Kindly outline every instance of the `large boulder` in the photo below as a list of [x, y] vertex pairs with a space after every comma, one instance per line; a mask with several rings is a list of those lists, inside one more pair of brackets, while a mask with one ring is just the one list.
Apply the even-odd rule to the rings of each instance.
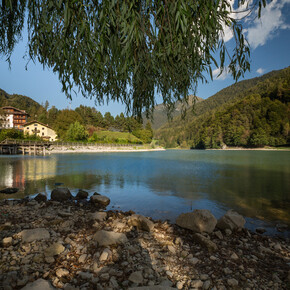
[[0, 193], [7, 194], [11, 194], [16, 193], [20, 190], [17, 188], [6, 188], [2, 190], [0, 190]]
[[228, 229], [232, 230], [231, 231], [239, 229], [244, 227], [246, 221], [245, 220], [241, 215], [236, 212], [232, 210], [228, 210], [227, 213], [218, 220], [217, 227], [223, 230]]
[[46, 240], [50, 238], [50, 235], [48, 231], [44, 228], [35, 228], [37, 229], [33, 229], [23, 230], [23, 231], [19, 233], [19, 235], [22, 239], [22, 242], [30, 242], [40, 240]]
[[193, 211], [195, 212], [188, 213], [184, 213], [178, 216], [176, 223], [179, 226], [183, 228], [189, 229], [195, 232], [199, 232], [199, 233], [203, 232], [212, 233], [214, 229], [217, 223], [217, 222], [216, 218], [212, 215], [210, 211], [203, 209], [201, 210], [197, 209]]
[[77, 201], [78, 200], [86, 199], [88, 196], [88, 192], [80, 189], [77, 194], [76, 197]]
[[108, 197], [101, 195], [93, 195], [92, 197], [91, 195], [90, 201], [94, 204], [100, 206], [105, 207], [110, 204], [110, 199]]
[[33, 282], [28, 283], [25, 287], [22, 288], [22, 290], [52, 290], [57, 289], [53, 287], [50, 282], [41, 278]]
[[139, 229], [145, 231], [151, 232], [152, 231], [154, 227], [154, 223], [145, 217], [141, 215], [140, 215], [135, 214], [131, 216], [128, 221], [129, 225], [135, 226]]
[[128, 240], [125, 234], [121, 233], [118, 233], [110, 231], [101, 230], [97, 232], [96, 233], [93, 237], [93, 240], [97, 242], [99, 246], [108, 246], [112, 245], [123, 244], [127, 242]]
[[40, 203], [41, 202], [46, 202], [47, 200], [47, 199], [46, 195], [45, 195], [41, 193], [40, 193], [33, 199]]
[[51, 200], [58, 201], [65, 201], [73, 198], [73, 197], [69, 189], [67, 188], [55, 188], [51, 193]]

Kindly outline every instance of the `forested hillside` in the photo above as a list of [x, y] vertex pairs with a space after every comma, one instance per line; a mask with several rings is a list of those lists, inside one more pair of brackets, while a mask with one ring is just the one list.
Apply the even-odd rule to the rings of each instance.
[[230, 146], [237, 146], [258, 147], [268, 145], [275, 146], [289, 144], [289, 97], [290, 67], [282, 70], [269, 73], [261, 77], [240, 82], [222, 90], [210, 98], [196, 105], [194, 116], [189, 113], [186, 120], [175, 118], [172, 123], [168, 124], [155, 133], [163, 145], [170, 147], [215, 148], [219, 148], [225, 145]]

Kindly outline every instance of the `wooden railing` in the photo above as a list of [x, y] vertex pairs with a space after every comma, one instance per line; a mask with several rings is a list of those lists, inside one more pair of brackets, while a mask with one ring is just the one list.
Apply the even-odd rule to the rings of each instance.
[[95, 143], [74, 142], [66, 142], [54, 141], [56, 142], [42, 141], [23, 140], [11, 139], [6, 139], [0, 143], [9, 145], [11, 144], [20, 145], [24, 145], [31, 146], [29, 145], [44, 146], [54, 146], [61, 147], [65, 146], [76, 147], [89, 147], [87, 146], [93, 147], [91, 146], [100, 147], [130, 147], [134, 146], [135, 147], [140, 147], [144, 145], [140, 144], [136, 144], [130, 143], [126, 144], [116, 143], [99, 143], [95, 142]]

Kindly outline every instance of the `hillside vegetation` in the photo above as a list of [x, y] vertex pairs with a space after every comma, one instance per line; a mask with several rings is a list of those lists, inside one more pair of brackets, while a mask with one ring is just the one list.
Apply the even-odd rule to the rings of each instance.
[[258, 147], [268, 145], [275, 146], [289, 143], [289, 97], [290, 67], [279, 71], [274, 71], [261, 77], [240, 82], [222, 90], [210, 98], [195, 105], [195, 115], [188, 113], [187, 118], [183, 120], [179, 117], [175, 118], [172, 122], [167, 124], [157, 131], [156, 135], [160, 142], [167, 147], [175, 147], [179, 146], [183, 147], [202, 148], [220, 148], [225, 145], [230, 146], [235, 146]]

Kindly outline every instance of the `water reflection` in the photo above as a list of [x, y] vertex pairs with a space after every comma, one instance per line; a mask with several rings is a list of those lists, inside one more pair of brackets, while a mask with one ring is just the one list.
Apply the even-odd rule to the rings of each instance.
[[0, 156], [0, 189], [6, 187], [20, 187], [20, 192], [10, 197], [20, 198], [26, 195], [42, 192], [48, 195], [57, 183], [62, 183], [74, 193], [81, 188], [92, 192], [96, 191], [111, 196], [113, 206], [126, 210], [132, 209], [155, 218], [175, 218], [179, 213], [191, 210], [195, 208], [209, 208], [218, 218], [227, 208], [234, 208], [247, 217], [257, 217], [262, 220], [279, 221], [290, 224], [290, 186], [289, 182], [290, 170], [290, 152], [259, 152], [189, 151], [168, 151], [166, 152], [132, 153], [98, 154], [75, 154], [53, 155], [45, 157], [21, 156]]

